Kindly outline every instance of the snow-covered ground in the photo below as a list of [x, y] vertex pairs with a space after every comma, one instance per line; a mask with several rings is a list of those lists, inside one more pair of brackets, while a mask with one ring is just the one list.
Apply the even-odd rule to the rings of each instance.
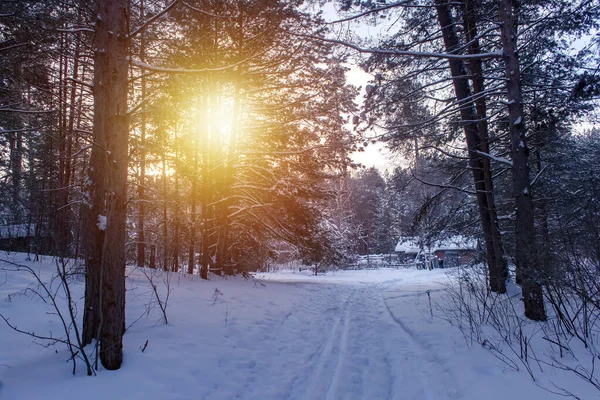
[[[127, 305], [128, 325], [141, 316], [125, 334], [125, 361], [120, 371], [100, 371], [96, 377], [87, 377], [83, 368], [73, 377], [65, 346], [44, 347], [0, 323], [0, 399], [144, 399], [255, 399], [259, 400], [307, 399], [433, 399], [543, 399], [562, 398], [539, 387], [553, 383], [579, 390], [580, 398], [597, 398], [597, 394], [570, 375], [548, 370], [543, 379], [534, 383], [526, 372], [508, 369], [482, 347], [467, 347], [459, 331], [435, 315], [435, 303], [442, 301], [442, 284], [449, 282], [445, 270], [381, 270], [338, 272], [316, 277], [292, 271], [257, 275], [256, 279], [214, 277], [208, 282], [194, 276], [174, 274], [171, 280], [172, 292], [168, 309], [169, 325], [163, 324], [158, 308], [145, 315], [153, 296], [147, 280], [139, 270], [129, 270]], [[60, 326], [50, 307], [35, 296], [19, 293], [32, 282], [28, 274], [0, 271], [0, 312], [20, 328], [42, 334], [61, 334]], [[47, 277], [55, 265], [49, 257], [40, 262], [27, 263]], [[83, 285], [79, 283], [72, 286], [78, 300], [83, 296]], [[25, 263], [25, 255], [1, 256]], [[154, 281], [164, 294], [164, 282], [158, 275]], [[432, 319], [427, 292], [431, 295], [434, 312]], [[148, 340], [146, 351], [140, 350]]]

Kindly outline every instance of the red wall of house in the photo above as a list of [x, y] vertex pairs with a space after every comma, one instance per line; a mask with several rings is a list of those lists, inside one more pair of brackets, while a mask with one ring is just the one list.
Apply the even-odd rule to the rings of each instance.
[[[454, 250], [454, 252], [459, 252], [459, 259], [461, 264], [467, 264], [472, 261], [475, 257], [475, 251], [471, 250], [460, 250], [458, 251]], [[434, 255], [438, 257], [440, 260], [444, 260], [446, 250], [439, 250], [434, 252]]]

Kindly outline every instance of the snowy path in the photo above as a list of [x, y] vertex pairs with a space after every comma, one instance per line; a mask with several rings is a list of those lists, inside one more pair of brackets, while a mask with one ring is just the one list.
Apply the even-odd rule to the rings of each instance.
[[[263, 337], [268, 340], [264, 345], [264, 357], [257, 362], [257, 373], [251, 373], [240, 387], [235, 397], [249, 399], [323, 399], [327, 400], [348, 399], [456, 399], [460, 397], [451, 372], [440, 365], [423, 344], [392, 315], [384, 300], [384, 293], [390, 284], [367, 284], [328, 285], [316, 284], [306, 289], [306, 294], [301, 302], [273, 329], [272, 324], [266, 331], [248, 332], [249, 336], [255, 335], [257, 341]], [[219, 398], [219, 391], [217, 387], [207, 398]]]
[[[124, 399], [131, 400], [233, 400], [449, 400], [559, 398], [537, 387], [525, 373], [505, 369], [489, 352], [479, 347], [467, 347], [461, 334], [446, 322], [430, 316], [428, 290], [434, 302], [443, 300], [440, 282], [447, 279], [444, 271], [380, 270], [376, 271], [350, 271], [316, 277], [288, 273], [264, 274], [261, 281], [218, 278], [204, 281], [195, 276], [176, 275], [172, 283], [168, 325], [161, 324], [156, 309], [146, 316], [147, 305], [152, 293], [140, 272], [132, 271], [128, 279], [127, 310], [129, 322], [143, 316], [127, 332], [124, 338], [124, 364], [119, 371], [100, 371], [97, 377], [86, 377], [81, 367], [77, 376], [72, 376], [68, 353], [61, 346], [46, 348], [0, 324], [0, 400], [13, 399], [43, 400], [84, 398], [88, 400]], [[60, 332], [60, 327], [48, 306], [35, 297], [16, 295], [32, 281], [25, 276], [0, 274], [0, 311], [21, 327], [38, 332]], [[75, 284], [72, 288], [77, 298], [83, 296], [83, 284]], [[33, 265], [41, 270], [53, 267], [51, 261]], [[147, 340], [149, 344], [145, 352], [139, 351]]]

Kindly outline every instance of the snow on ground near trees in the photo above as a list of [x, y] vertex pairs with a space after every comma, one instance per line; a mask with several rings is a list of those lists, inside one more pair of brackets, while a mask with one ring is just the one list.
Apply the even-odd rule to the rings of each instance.
[[[508, 369], [486, 350], [477, 346], [468, 349], [461, 334], [444, 320], [431, 316], [426, 291], [430, 292], [433, 303], [442, 301], [442, 283], [449, 281], [444, 270], [379, 270], [338, 272], [316, 277], [292, 271], [257, 275], [257, 279], [212, 277], [208, 282], [198, 277], [174, 274], [171, 281], [172, 293], [168, 310], [169, 325], [163, 325], [158, 307], [145, 316], [146, 306], [152, 299], [149, 284], [139, 270], [131, 269], [128, 273], [127, 314], [128, 324], [142, 316], [127, 332], [124, 338], [124, 363], [120, 371], [100, 371], [96, 377], [87, 377], [83, 368], [73, 377], [65, 346], [45, 348], [0, 323], [0, 399], [144, 399], [327, 399], [542, 399], [561, 398], [538, 387], [526, 373]], [[44, 334], [61, 334], [60, 327], [50, 308], [34, 296], [14, 295], [31, 284], [31, 278], [21, 273], [0, 271], [0, 312], [21, 328]], [[555, 383], [583, 390], [583, 398], [598, 397], [575, 378], [551, 370], [545, 374]], [[27, 262], [48, 277], [55, 265], [50, 257], [40, 262]], [[75, 283], [73, 287], [82, 314], [83, 283]], [[20, 262], [25, 262], [25, 255], [4, 256]], [[157, 287], [164, 292], [164, 283], [157, 277]], [[142, 353], [141, 348], [148, 339], [147, 349]]]

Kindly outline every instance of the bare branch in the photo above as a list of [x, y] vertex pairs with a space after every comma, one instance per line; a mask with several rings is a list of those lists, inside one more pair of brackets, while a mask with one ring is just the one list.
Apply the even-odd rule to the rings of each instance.
[[174, 0], [173, 2], [168, 5], [162, 10], [152, 17], [150, 18], [134, 31], [129, 34], [129, 38], [131, 38], [135, 36], [140, 33], [153, 23], [163, 15], [165, 14], [177, 4], [179, 0]]
[[444, 189], [451, 189], [460, 191], [470, 195], [476, 195], [476, 192], [471, 190], [465, 189], [457, 186], [449, 185], [437, 184], [425, 181], [418, 177], [411, 171], [412, 177], [421, 183], [422, 183], [429, 186], [436, 187]]
[[1, 48], [0, 47], [0, 52], [7, 50], [24, 46], [28, 45], [28, 43], [26, 41], [25, 43], [21, 43], [15, 44]]
[[530, 186], [533, 186], [544, 171], [548, 166], [549, 165], [545, 165], [536, 175], [532, 181], [530, 182]]
[[93, 89], [93, 84], [84, 82], [84, 81], [76, 79], [71, 77], [67, 77], [67, 80], [71, 81], [80, 85], [84, 86], [88, 88]]

